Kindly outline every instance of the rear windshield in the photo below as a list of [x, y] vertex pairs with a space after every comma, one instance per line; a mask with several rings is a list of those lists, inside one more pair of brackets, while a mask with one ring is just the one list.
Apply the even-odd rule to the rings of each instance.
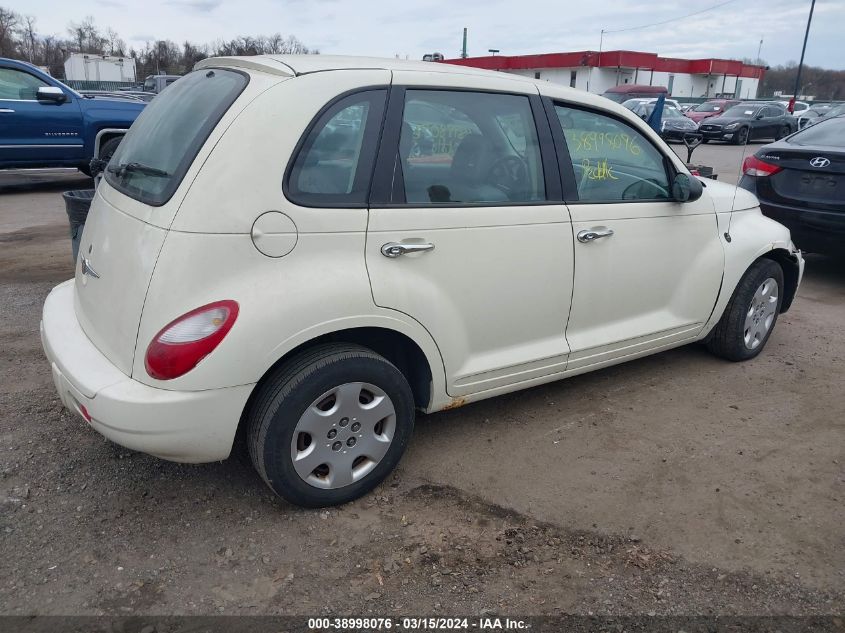
[[840, 148], [845, 146], [845, 117], [837, 117], [822, 121], [809, 127], [788, 138], [788, 142], [797, 145], [805, 145], [828, 146]]
[[194, 71], [176, 82], [147, 105], [115, 152], [106, 170], [106, 180], [118, 190], [146, 204], [161, 206], [172, 196], [206, 139], [222, 117], [248, 83], [248, 77], [240, 72], [218, 69]]

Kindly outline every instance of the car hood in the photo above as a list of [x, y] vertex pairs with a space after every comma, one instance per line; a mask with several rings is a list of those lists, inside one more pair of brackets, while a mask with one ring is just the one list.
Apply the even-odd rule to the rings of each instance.
[[712, 117], [706, 120], [706, 124], [711, 125], [719, 125], [724, 126], [729, 124], [736, 123], [749, 122], [753, 120], [753, 119], [738, 117], [729, 117], [718, 116]]
[[91, 98], [83, 98], [79, 100], [85, 110], [89, 111], [93, 109], [112, 110], [110, 111], [118, 110], [126, 112], [140, 112], [148, 103], [129, 99], [105, 97], [98, 96]]
[[685, 118], [664, 118], [663, 123], [665, 127], [685, 129], [691, 129], [696, 126], [695, 122]]
[[755, 208], [759, 206], [759, 202], [755, 195], [748, 191], [730, 184], [714, 180], [706, 179], [701, 179], [705, 186], [705, 190], [713, 202], [716, 213], [724, 213], [732, 211], [740, 211]]

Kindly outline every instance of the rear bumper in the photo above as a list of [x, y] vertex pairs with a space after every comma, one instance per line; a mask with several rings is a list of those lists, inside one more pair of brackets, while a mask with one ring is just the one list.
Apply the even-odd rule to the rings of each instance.
[[826, 254], [841, 254], [845, 249], [845, 214], [834, 212], [813, 210], [804, 208], [779, 205], [761, 200], [760, 205], [762, 213], [766, 216], [784, 225], [790, 229], [793, 242], [804, 251]]
[[72, 280], [55, 287], [45, 301], [41, 325], [42, 344], [51, 367], [54, 383], [64, 405], [87, 420], [94, 429], [117, 444], [172, 461], [200, 463], [225, 459], [229, 455], [241, 414], [254, 385], [248, 385], [203, 391], [181, 392], [154, 388], [133, 380], [118, 369], [93, 345], [79, 325], [74, 308], [74, 285]]

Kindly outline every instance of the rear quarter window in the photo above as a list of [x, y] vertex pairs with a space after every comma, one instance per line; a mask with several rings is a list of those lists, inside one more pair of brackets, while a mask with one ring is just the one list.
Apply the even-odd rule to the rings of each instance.
[[176, 82], [149, 104], [133, 124], [109, 163], [105, 177], [108, 183], [123, 193], [145, 204], [160, 206], [166, 203], [174, 193], [200, 149], [225, 113], [248, 84], [248, 75], [237, 71], [218, 69], [204, 69], [190, 73]]

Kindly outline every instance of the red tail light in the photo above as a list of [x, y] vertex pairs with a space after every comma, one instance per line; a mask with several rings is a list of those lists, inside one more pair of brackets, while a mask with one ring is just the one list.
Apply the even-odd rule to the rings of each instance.
[[147, 372], [151, 377], [161, 380], [169, 380], [183, 375], [193, 369], [200, 361], [214, 350], [228, 333], [237, 318], [239, 307], [235, 301], [225, 300], [205, 305], [189, 312], [171, 322], [156, 335], [148, 346], [145, 358], [145, 365]]
[[782, 170], [781, 166], [769, 163], [762, 160], [757, 157], [752, 155], [745, 159], [742, 166], [742, 171], [744, 175], [755, 177], [763, 177], [770, 176]]

